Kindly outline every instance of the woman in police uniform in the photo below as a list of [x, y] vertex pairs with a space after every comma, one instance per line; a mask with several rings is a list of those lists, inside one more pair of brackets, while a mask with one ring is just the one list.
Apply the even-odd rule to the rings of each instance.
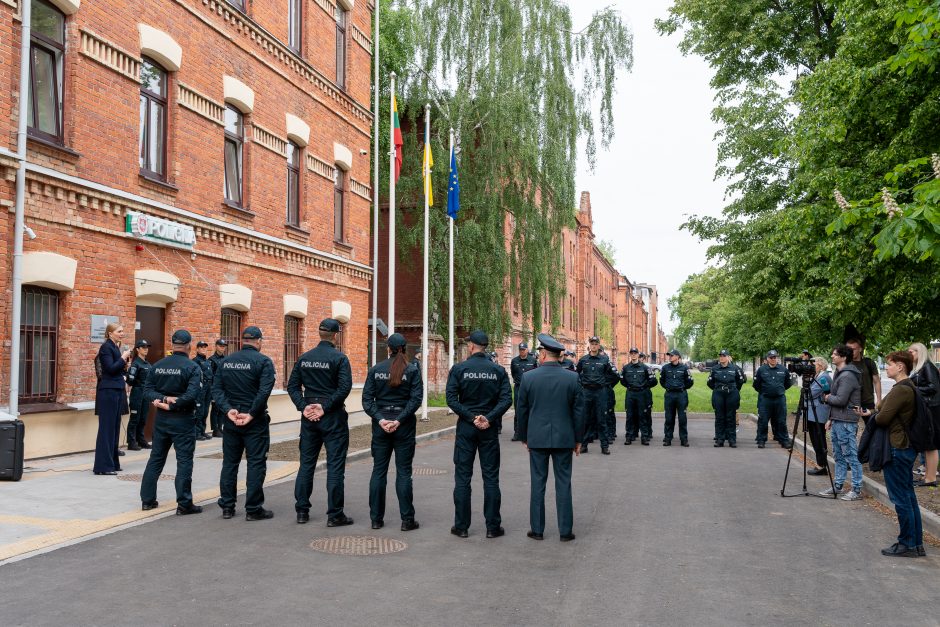
[[126, 377], [127, 383], [131, 388], [129, 404], [130, 417], [127, 429], [127, 448], [134, 451], [151, 448], [144, 435], [144, 431], [149, 412], [149, 405], [144, 402], [143, 395], [144, 387], [151, 365], [146, 359], [149, 352], [150, 343], [144, 339], [136, 341], [133, 353], [133, 358]]
[[394, 333], [387, 340], [389, 358], [369, 369], [363, 390], [363, 408], [372, 419], [372, 443], [371, 447], [374, 464], [369, 490], [371, 529], [380, 529], [384, 524], [387, 473], [393, 450], [395, 455], [396, 475], [396, 489], [402, 521], [401, 531], [410, 531], [418, 528], [419, 524], [414, 518], [412, 483], [412, 462], [415, 450], [416, 420], [415, 413], [422, 402], [423, 386], [419, 369], [414, 363], [409, 363], [405, 355], [406, 341], [402, 334]]

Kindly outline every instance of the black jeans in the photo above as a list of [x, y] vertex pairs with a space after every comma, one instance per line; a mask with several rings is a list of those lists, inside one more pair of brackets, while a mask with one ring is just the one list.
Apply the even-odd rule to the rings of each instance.
[[471, 482], [476, 454], [479, 450], [481, 475], [483, 479], [484, 499], [484, 515], [487, 529], [494, 530], [501, 525], [500, 509], [501, 505], [501, 491], [499, 485], [500, 447], [495, 425], [491, 425], [488, 429], [481, 430], [460, 420], [457, 427], [454, 452], [455, 476], [454, 498], [455, 510], [455, 519], [454, 526], [460, 529], [468, 529], [471, 522]]
[[[373, 469], [369, 486], [370, 517], [372, 521], [385, 521], [387, 474], [393, 452], [394, 452], [396, 473], [395, 486], [402, 520], [413, 520], [415, 516], [413, 500], [412, 464], [416, 446], [416, 416], [412, 415], [403, 420], [398, 428], [393, 433], [386, 433], [373, 419], [371, 451], [373, 459]], [[381, 417], [392, 421], [399, 412], [397, 410]]]
[[327, 477], [326, 483], [327, 493], [327, 515], [330, 520], [344, 514], [344, 487], [346, 459], [349, 443], [348, 414], [344, 411], [324, 415], [317, 423], [301, 417], [300, 452], [300, 466], [295, 483], [295, 511], [300, 512], [308, 512], [311, 507], [310, 497], [312, 493], [314, 474], [321, 448], [326, 447]]
[[245, 499], [245, 512], [257, 512], [262, 509], [264, 502], [263, 484], [266, 474], [266, 464], [270, 443], [269, 424], [270, 420], [267, 415], [261, 418], [255, 418], [245, 426], [237, 426], [230, 421], [223, 433], [223, 460], [220, 478], [220, 497], [218, 501], [219, 506], [224, 509], [234, 509], [236, 504], [236, 486], [238, 470], [244, 452], [247, 464], [247, 489]]

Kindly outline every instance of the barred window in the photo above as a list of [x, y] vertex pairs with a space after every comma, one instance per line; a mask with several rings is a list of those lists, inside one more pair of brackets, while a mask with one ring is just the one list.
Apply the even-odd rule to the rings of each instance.
[[54, 402], [56, 393], [56, 373], [58, 310], [58, 292], [36, 286], [23, 286], [22, 291], [20, 342], [19, 399], [21, 403]]
[[293, 368], [300, 356], [301, 352], [301, 319], [293, 316], [285, 316], [284, 327], [284, 371], [285, 381], [289, 378]]
[[235, 310], [228, 308], [221, 309], [221, 318], [220, 337], [228, 342], [226, 354], [230, 354], [241, 349], [241, 334], [243, 314]]

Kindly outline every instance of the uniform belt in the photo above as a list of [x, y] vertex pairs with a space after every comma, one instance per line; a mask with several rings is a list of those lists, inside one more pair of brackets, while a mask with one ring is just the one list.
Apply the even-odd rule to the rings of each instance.
[[728, 392], [732, 391], [732, 387], [728, 385], [717, 385], [715, 389], [717, 390], [715, 391], [721, 391]]
[[680, 392], [684, 391], [685, 388], [684, 387], [682, 388], [666, 388], [666, 391], [669, 392]]
[[403, 407], [397, 406], [389, 406], [385, 407], [381, 407], [380, 406], [379, 411], [400, 411], [404, 408]]
[[585, 389], [593, 390], [597, 390], [602, 388], [603, 386], [599, 384], [582, 384]]

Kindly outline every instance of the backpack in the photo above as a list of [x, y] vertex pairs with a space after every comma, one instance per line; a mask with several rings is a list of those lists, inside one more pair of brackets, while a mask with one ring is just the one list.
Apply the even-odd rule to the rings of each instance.
[[912, 447], [919, 453], [935, 449], [934, 438], [934, 428], [931, 410], [926, 398], [918, 387], [911, 382], [908, 386], [913, 390], [915, 397], [915, 414], [909, 426], [905, 429]]

